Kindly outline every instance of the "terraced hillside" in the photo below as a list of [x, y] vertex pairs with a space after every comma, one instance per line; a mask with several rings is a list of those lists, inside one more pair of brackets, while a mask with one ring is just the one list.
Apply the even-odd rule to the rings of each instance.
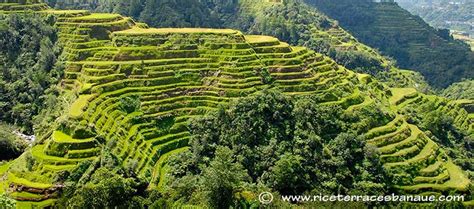
[[399, 109], [413, 111], [426, 112], [426, 110], [422, 110], [423, 106], [424, 105], [432, 111], [436, 110], [440, 110], [446, 114], [454, 119], [454, 125], [460, 129], [474, 131], [474, 124], [468, 122], [467, 118], [473, 118], [472, 111], [467, 106], [473, 102], [472, 100], [459, 100], [453, 101], [446, 99], [442, 97], [438, 97], [433, 95], [427, 95], [416, 92], [414, 89], [393, 89], [400, 99], [396, 101], [394, 101]]
[[[86, 0], [87, 4], [76, 1], [57, 1], [51, 2], [47, 1], [51, 6], [63, 9], [87, 9], [94, 10], [98, 12], [107, 12], [112, 11], [126, 16], [129, 15], [152, 26], [163, 27], [179, 27], [186, 25], [196, 27], [208, 27], [210, 26], [236, 29], [251, 33], [263, 33], [275, 35], [288, 42], [297, 43], [298, 39], [287, 34], [289, 29], [286, 24], [279, 25], [282, 31], [266, 31], [271, 28], [262, 28], [262, 24], [264, 20], [268, 21], [273, 19], [276, 13], [286, 13], [289, 11], [299, 10], [308, 19], [304, 21], [313, 21], [312, 25], [303, 25], [299, 24], [299, 27], [304, 27], [304, 29], [298, 29], [301, 34], [296, 36], [301, 36], [300, 41], [309, 42], [305, 36], [311, 36], [313, 41], [327, 42], [328, 45], [338, 49], [363, 51], [368, 53], [375, 57], [380, 62], [384, 62], [383, 58], [374, 50], [360, 43], [353, 37], [328, 18], [300, 2], [288, 0], [283, 5], [283, 1], [277, 0], [243, 0], [220, 3], [210, 0], [188, 3], [197, 7], [201, 10], [211, 10], [198, 14], [194, 14], [194, 19], [184, 17], [179, 20], [187, 23], [173, 21], [166, 19], [174, 17], [161, 17], [162, 21], [154, 21], [154, 19], [149, 17], [148, 10], [154, 10], [152, 16], [156, 13], [159, 15], [168, 9], [168, 12], [181, 10], [180, 6], [170, 2], [164, 3], [165, 7], [161, 5], [153, 5], [153, 1], [144, 1], [148, 6], [138, 9], [141, 15], [131, 14], [132, 6], [126, 2], [112, 3], [93, 0]], [[299, 21], [303, 21], [301, 17], [294, 17], [292, 13], [289, 17], [278, 20], [282, 22], [297, 24]], [[221, 17], [203, 22], [197, 21], [204, 19], [199, 15], [205, 15], [212, 16], [208, 13], [215, 13]], [[244, 16], [251, 17], [254, 21], [245, 22]], [[224, 7], [219, 9], [212, 7]]]
[[[207, 27], [230, 28], [242, 31], [249, 34], [261, 34], [273, 36], [293, 45], [305, 46], [320, 53], [327, 55], [346, 67], [361, 73], [368, 73], [375, 76], [379, 79], [389, 82], [390, 86], [399, 87], [414, 87], [422, 91], [427, 91], [428, 87], [419, 74], [408, 73], [393, 66], [394, 64], [375, 50], [360, 42], [345, 30], [339, 26], [337, 22], [301, 1], [297, 0], [276, 1], [262, 0], [249, 0], [227, 1], [223, 2], [211, 0], [195, 0], [183, 2], [178, 1], [166, 2], [158, 4], [153, 0], [142, 1], [143, 6], [137, 6], [121, 0], [112, 2], [108, 2], [92, 0], [82, 1], [63, 1], [46, 1], [52, 6], [62, 9], [89, 9], [99, 12], [114, 12], [127, 16], [131, 16], [152, 26], [159, 27]], [[188, 7], [195, 8], [188, 12]]]
[[[320, 104], [343, 107], [349, 115], [358, 109], [378, 104], [387, 108], [391, 122], [377, 127], [366, 127], [369, 131], [363, 133], [367, 140], [379, 148], [385, 167], [397, 176], [395, 184], [400, 192], [415, 193], [431, 192], [438, 193], [468, 193], [467, 189], [471, 183], [466, 174], [445, 155], [443, 149], [415, 125], [407, 122], [403, 113], [398, 111], [408, 98], [418, 93], [414, 90], [391, 90], [368, 75], [354, 73], [339, 65], [329, 58], [306, 48], [291, 46], [272, 37], [255, 35], [245, 35], [238, 31], [226, 29], [178, 28], [150, 28], [121, 15], [78, 11], [45, 10], [41, 12], [57, 15], [58, 19], [56, 25], [60, 31], [60, 40], [64, 45], [63, 57], [67, 60], [65, 78], [61, 85], [67, 92], [77, 94], [77, 99], [65, 110], [68, 120], [64, 121], [18, 159], [0, 167], [0, 191], [18, 200], [19, 207], [45, 206], [53, 204], [64, 185], [56, 181], [58, 175], [84, 165], [85, 161], [101, 161], [102, 150], [109, 147], [124, 163], [135, 162], [134, 171], [149, 183], [150, 187], [161, 186], [166, 171], [162, 168], [168, 156], [186, 151], [190, 134], [186, 126], [187, 120], [213, 110], [235, 98], [247, 96], [266, 88], [275, 88], [291, 96], [320, 95]], [[449, 114], [456, 114], [456, 121], [460, 128], [472, 132], [472, 117], [463, 109], [457, 106], [448, 106]]]
[[9, 0], [4, 0], [0, 1], [0, 11], [1, 13], [22, 12], [26, 10], [39, 11], [44, 10], [49, 8], [47, 4], [40, 0], [24, 0], [26, 1], [20, 3], [19, 1]]
[[455, 40], [449, 35], [449, 31], [437, 30], [431, 27], [419, 17], [411, 14], [394, 3], [376, 3], [369, 1], [340, 0], [336, 1], [318, 0], [306, 0], [310, 3], [331, 17], [339, 21], [342, 27], [346, 29], [362, 42], [380, 50], [385, 55], [394, 57], [400, 67], [415, 70], [421, 73], [427, 80], [432, 85], [436, 87], [446, 87], [455, 82], [474, 77], [472, 68], [474, 60], [473, 53], [467, 45]]
[[[447, 185], [454, 187], [468, 183], [468, 179], [454, 178], [455, 175], [462, 173], [451, 161], [445, 153], [432, 139], [422, 132], [415, 126], [411, 124], [397, 122], [395, 120], [388, 126], [383, 127], [386, 130], [390, 130], [388, 136], [394, 136], [393, 133], [407, 133], [408, 138], [402, 139], [396, 139], [392, 138], [392, 142], [387, 144], [383, 143], [377, 143], [380, 138], [369, 140], [369, 142], [375, 142], [382, 154], [381, 159], [386, 162], [385, 166], [389, 168], [407, 169], [409, 168], [402, 165], [420, 166], [421, 170], [416, 171], [419, 176], [411, 180], [416, 185], [402, 186], [398, 187], [406, 191], [414, 191], [441, 190], [446, 189], [444, 186], [432, 185], [432, 183]], [[391, 89], [392, 95], [390, 99], [390, 104], [400, 113], [408, 117], [410, 112], [428, 114], [433, 111], [440, 110], [454, 119], [454, 125], [462, 130], [467, 130], [472, 135], [474, 128], [473, 121], [474, 115], [465, 110], [463, 105], [455, 101], [450, 101], [444, 98], [431, 95], [427, 95], [419, 93], [414, 89]], [[398, 163], [401, 159], [405, 159], [402, 163]], [[409, 173], [415, 171], [411, 170], [405, 172]]]

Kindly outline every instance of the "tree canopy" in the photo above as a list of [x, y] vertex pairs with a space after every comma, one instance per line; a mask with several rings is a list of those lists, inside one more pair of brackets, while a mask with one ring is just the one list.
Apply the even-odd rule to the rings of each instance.
[[45, 106], [46, 101], [50, 95], [57, 95], [57, 91], [54, 87], [60, 80], [62, 76], [62, 69], [55, 67], [58, 55], [61, 51], [60, 47], [56, 44], [57, 40], [57, 32], [53, 25], [55, 19], [51, 16], [45, 17], [38, 14], [22, 14], [20, 15], [13, 14], [9, 15], [0, 15], [0, 58], [0, 120], [18, 126], [28, 133], [32, 133], [33, 129], [33, 119]]

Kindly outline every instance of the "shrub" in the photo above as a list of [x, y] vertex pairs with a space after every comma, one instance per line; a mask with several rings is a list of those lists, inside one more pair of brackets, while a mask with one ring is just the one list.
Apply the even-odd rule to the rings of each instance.
[[119, 105], [120, 110], [128, 114], [129, 114], [136, 111], [140, 109], [141, 103], [140, 98], [137, 96], [128, 96], [130, 97], [121, 98], [120, 101], [120, 107]]
[[12, 209], [16, 208], [16, 201], [10, 198], [5, 194], [0, 194], [0, 204], [1, 208], [8, 209]]

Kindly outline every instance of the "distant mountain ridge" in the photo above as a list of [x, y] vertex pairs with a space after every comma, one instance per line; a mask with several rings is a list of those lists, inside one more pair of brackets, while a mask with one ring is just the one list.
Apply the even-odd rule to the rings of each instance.
[[431, 25], [438, 28], [445, 28], [458, 31], [467, 33], [472, 37], [474, 37], [474, 1], [466, 0], [420, 0], [416, 1], [408, 0], [396, 0], [400, 5], [412, 13], [420, 16]]

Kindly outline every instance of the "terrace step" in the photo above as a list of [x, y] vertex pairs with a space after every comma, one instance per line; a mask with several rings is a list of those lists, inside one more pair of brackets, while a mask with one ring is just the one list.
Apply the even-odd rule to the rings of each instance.
[[54, 131], [52, 137], [52, 139], [55, 143], [67, 145], [71, 146], [69, 148], [73, 149], [90, 148], [96, 145], [96, 143], [95, 138], [79, 139], [75, 139], [68, 135], [60, 131]]
[[418, 91], [417, 93], [416, 89], [410, 88], [393, 88], [392, 90], [391, 88], [392, 94], [393, 95], [390, 99], [390, 103], [394, 105], [398, 105], [405, 101], [406, 100], [418, 96]]
[[392, 133], [396, 131], [398, 126], [399, 126], [404, 123], [403, 122], [402, 116], [398, 115], [393, 120], [384, 126], [374, 128], [368, 131], [365, 135], [366, 138], [370, 140], [376, 137], [390, 133]]
[[423, 191], [437, 191], [442, 192], [450, 190], [454, 190], [462, 192], [466, 192], [470, 184], [470, 180], [468, 179], [460, 168], [453, 163], [449, 160], [443, 165], [446, 167], [449, 174], [449, 180], [445, 181], [442, 183], [421, 183], [412, 185], [400, 186], [396, 187], [404, 192], [409, 193], [419, 193]]
[[77, 166], [75, 165], [44, 165], [43, 168], [45, 170], [53, 172], [57, 172], [67, 170], [71, 170], [75, 168]]
[[97, 147], [95, 148], [84, 149], [78, 150], [69, 150], [67, 154], [66, 153], [66, 158], [72, 159], [87, 158], [96, 156], [100, 153], [101, 149], [102, 148]]
[[437, 175], [442, 171], [444, 170], [443, 163], [439, 158], [435, 163], [428, 166], [420, 170], [420, 175], [424, 177], [432, 177]]
[[58, 18], [58, 21], [61, 22], [80, 23], [96, 23], [113, 22], [118, 21], [123, 19], [124, 18], [120, 15], [116, 14], [104, 13], [91, 13], [93, 14], [84, 15], [77, 17], [68, 17]]
[[401, 149], [393, 153], [389, 154], [383, 154], [380, 156], [382, 162], [387, 163], [400, 162], [411, 158], [418, 154], [424, 146], [426, 142], [427, 141], [420, 140], [413, 144], [413, 145], [406, 148]]
[[23, 186], [29, 188], [40, 190], [45, 190], [53, 187], [54, 185], [50, 183], [47, 183], [33, 182], [25, 178], [20, 177], [16, 176], [13, 172], [9, 172], [8, 175], [8, 180], [9, 184], [11, 184], [19, 186]]
[[75, 165], [80, 162], [86, 160], [93, 160], [97, 157], [92, 157], [77, 159], [72, 159], [48, 155], [44, 153], [46, 146], [44, 145], [37, 145], [33, 147], [31, 151], [34, 158], [40, 162], [41, 162], [46, 165]]
[[413, 182], [416, 184], [427, 183], [431, 183], [442, 184], [449, 180], [450, 179], [449, 172], [446, 170], [445, 170], [438, 175], [433, 177], [418, 176], [414, 178]]
[[424, 145], [425, 142], [426, 144], [426, 140], [422, 140], [424, 139], [422, 133], [416, 126], [409, 124], [408, 125], [408, 126], [410, 130], [410, 137], [407, 138], [401, 141], [389, 144], [379, 147], [379, 152], [386, 155], [389, 154], [393, 154], [399, 150], [411, 147], [414, 145], [418, 145], [419, 146]]
[[401, 162], [393, 162], [384, 164], [384, 166], [388, 168], [412, 164], [419, 163], [428, 159], [431, 157], [435, 157], [437, 156], [436, 154], [438, 150], [438, 145], [431, 140], [428, 140], [428, 141], [421, 151], [418, 154], [411, 158]]

